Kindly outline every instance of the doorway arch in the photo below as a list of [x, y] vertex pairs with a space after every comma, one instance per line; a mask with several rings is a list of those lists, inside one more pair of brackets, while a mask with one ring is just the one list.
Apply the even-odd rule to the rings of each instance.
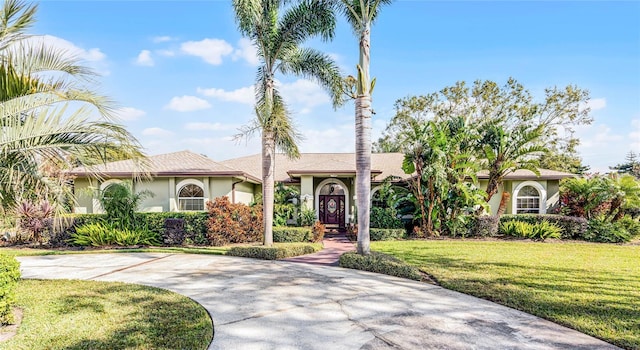
[[[318, 218], [322, 223], [327, 218], [320, 215], [328, 213], [323, 211], [320, 206], [321, 204], [326, 205], [320, 201], [322, 196], [328, 196], [323, 198], [328, 204], [333, 198], [331, 192], [326, 195], [320, 193], [323, 192], [323, 188], [331, 190], [331, 183], [335, 185], [333, 193], [337, 190], [341, 190], [343, 194], [337, 194], [334, 196], [342, 196], [344, 200], [341, 207], [339, 200], [334, 204], [332, 201], [331, 205], [334, 205], [340, 219], [337, 224], [341, 228], [345, 227], [348, 223], [349, 217], [349, 188], [344, 182], [336, 178], [327, 178], [319, 183], [314, 192], [315, 202], [315, 210]], [[329, 209], [325, 206], [323, 209]], [[342, 213], [338, 213], [342, 211]]]

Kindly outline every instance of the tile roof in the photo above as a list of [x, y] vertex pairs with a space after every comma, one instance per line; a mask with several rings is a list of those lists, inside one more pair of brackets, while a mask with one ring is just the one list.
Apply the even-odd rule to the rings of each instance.
[[[262, 176], [262, 162], [260, 154], [236, 158], [218, 162], [211, 160], [205, 156], [188, 151], [170, 153], [147, 157], [150, 165], [148, 171], [153, 176], [232, 176], [247, 177], [251, 182], [260, 183]], [[292, 160], [281, 154], [276, 154], [276, 165], [275, 180], [279, 182], [297, 182], [297, 178], [304, 174], [315, 175], [355, 175], [356, 170], [354, 153], [302, 153], [299, 159]], [[373, 182], [380, 182], [390, 176], [405, 180], [410, 177], [401, 170], [404, 157], [403, 153], [372, 153], [372, 168]], [[81, 168], [76, 168], [70, 171], [70, 175], [83, 176], [89, 176], [92, 171], [108, 177], [128, 177], [140, 171], [132, 160], [123, 160], [93, 167], [89, 169]], [[540, 169], [539, 177], [529, 170], [518, 170], [507, 175], [504, 179], [515, 180], [558, 179], [576, 176], [574, 174], [544, 169]], [[477, 174], [479, 179], [488, 179], [488, 171], [481, 171]]]
[[[302, 174], [318, 174], [355, 175], [356, 170], [354, 153], [302, 153], [299, 159], [292, 160], [281, 154], [276, 155], [276, 163], [275, 180], [281, 182], [290, 182], [293, 177], [298, 177]], [[400, 153], [374, 153], [372, 156], [372, 164], [371, 169], [374, 176], [374, 181], [381, 181], [391, 175], [402, 178], [409, 178], [401, 169], [402, 162], [404, 155]], [[261, 178], [262, 169], [261, 154], [254, 155], [231, 159], [220, 162], [223, 164], [236, 169], [242, 169], [254, 176]]]
[[[187, 150], [183, 151], [157, 155], [148, 157], [149, 165], [147, 171], [153, 176], [246, 176], [251, 178], [255, 182], [260, 182], [260, 177], [254, 177], [245, 171], [238, 170], [210, 159], [205, 156]], [[87, 176], [92, 172], [110, 177], [131, 176], [142, 171], [133, 160], [123, 160], [96, 166], [89, 168], [79, 167], [70, 171], [70, 175], [83, 176]]]

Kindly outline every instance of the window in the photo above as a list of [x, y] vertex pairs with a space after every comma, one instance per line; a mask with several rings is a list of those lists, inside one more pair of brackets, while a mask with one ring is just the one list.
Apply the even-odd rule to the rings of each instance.
[[200, 211], [204, 210], [204, 193], [203, 189], [199, 186], [195, 184], [188, 184], [182, 187], [181, 187], [178, 193], [178, 202], [180, 211]]
[[336, 183], [326, 183], [321, 189], [319, 193], [321, 195], [345, 195], [345, 192], [341, 185], [340, 185]]
[[516, 205], [516, 213], [519, 214], [540, 214], [540, 200], [541, 200], [539, 191], [534, 187], [528, 185], [523, 187], [519, 190], [517, 194]]

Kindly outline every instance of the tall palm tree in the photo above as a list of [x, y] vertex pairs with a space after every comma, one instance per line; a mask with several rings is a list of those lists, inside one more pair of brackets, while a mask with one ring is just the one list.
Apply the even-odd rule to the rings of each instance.
[[[87, 85], [95, 75], [91, 70], [81, 65], [78, 60], [59, 49], [25, 40], [27, 36], [24, 31], [34, 23], [37, 6], [29, 5], [17, 0], [7, 0], [0, 9], [0, 129], [0, 213], [5, 214], [21, 199], [50, 199], [56, 204], [61, 204], [57, 199], [70, 190], [64, 178], [51, 176], [50, 171], [52, 167], [58, 170], [81, 165], [87, 166], [121, 158], [138, 159], [143, 158], [138, 141], [121, 126], [110, 121], [113, 109], [112, 104], [108, 99], [95, 93]], [[102, 118], [95, 118], [95, 110]]]
[[356, 187], [357, 203], [358, 237], [357, 250], [359, 254], [370, 254], [370, 236], [369, 232], [370, 212], [371, 175], [371, 151], [372, 147], [371, 136], [372, 99], [371, 95], [376, 79], [371, 80], [369, 71], [370, 61], [370, 41], [371, 27], [377, 17], [382, 6], [391, 4], [394, 0], [339, 0], [338, 3], [344, 15], [359, 39], [359, 59], [356, 89], [355, 108], [356, 168]]
[[278, 148], [290, 157], [297, 157], [299, 153], [296, 143], [298, 136], [284, 101], [277, 88], [275, 77], [276, 73], [305, 77], [319, 83], [332, 97], [334, 106], [341, 104], [341, 75], [336, 63], [327, 55], [314, 49], [300, 47], [306, 40], [318, 36], [325, 41], [333, 38], [336, 20], [330, 0], [304, 0], [290, 4], [288, 0], [233, 0], [235, 15], [239, 30], [243, 36], [248, 37], [257, 48], [260, 64], [257, 72], [256, 85], [256, 110], [257, 118], [253, 126], [243, 131], [260, 130], [262, 135], [262, 166], [264, 225], [264, 245], [271, 245], [273, 241], [272, 227], [273, 223], [275, 154]]

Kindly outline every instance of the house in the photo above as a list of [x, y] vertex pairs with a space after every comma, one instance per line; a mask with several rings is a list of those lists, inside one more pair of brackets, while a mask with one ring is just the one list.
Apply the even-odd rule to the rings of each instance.
[[[251, 203], [261, 191], [261, 154], [215, 162], [205, 156], [186, 151], [148, 157], [150, 179], [135, 181], [134, 191], [150, 190], [155, 195], [142, 203], [141, 211], [181, 211], [204, 210], [206, 201], [217, 197], [226, 196], [234, 203]], [[275, 159], [276, 166], [275, 181], [300, 188], [301, 206], [315, 210], [320, 221], [330, 226], [343, 226], [354, 220], [356, 198], [355, 193], [355, 181], [356, 173], [354, 153], [303, 153], [299, 159], [292, 160], [279, 153]], [[545, 213], [558, 204], [559, 196], [559, 180], [574, 175], [555, 171], [540, 169], [540, 177], [528, 170], [519, 170], [506, 176], [503, 187], [490, 203], [493, 213], [497, 209], [503, 189], [512, 194], [506, 213]], [[130, 179], [135, 175], [135, 164], [131, 161], [119, 161], [92, 168], [93, 172], [100, 174], [100, 179], [95, 178], [87, 169], [77, 168], [69, 172], [74, 178], [74, 189], [78, 203], [74, 210], [78, 213], [95, 213], [102, 212], [99, 203], [94, 197], [92, 189], [105, 189], [112, 183]], [[386, 179], [391, 176], [402, 181], [410, 178], [401, 169], [404, 154], [399, 153], [373, 153], [371, 167], [372, 195]], [[488, 174], [481, 171], [478, 175], [481, 188], [486, 187]]]

